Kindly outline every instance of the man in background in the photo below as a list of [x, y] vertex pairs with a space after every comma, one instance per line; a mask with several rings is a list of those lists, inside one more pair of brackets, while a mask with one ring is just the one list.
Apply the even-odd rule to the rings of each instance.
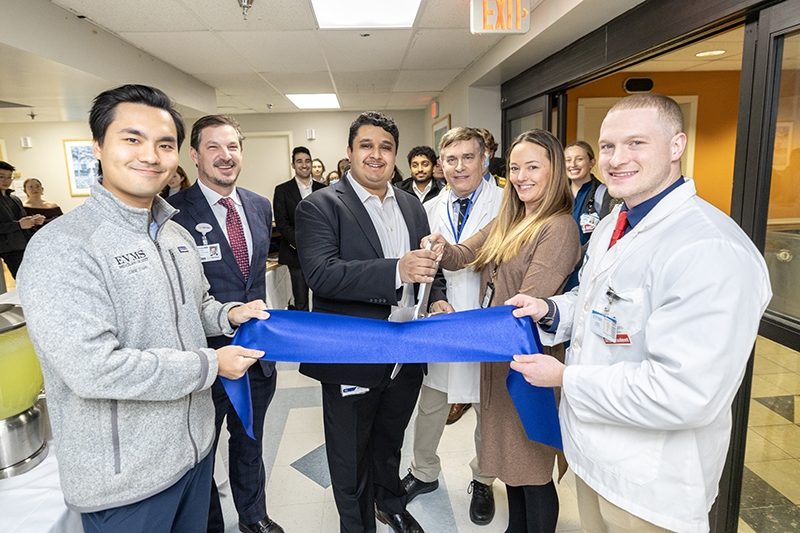
[[43, 215], [28, 216], [20, 199], [15, 196], [11, 187], [13, 182], [13, 172], [17, 169], [5, 161], [0, 161], [0, 255], [14, 279], [22, 261], [25, 248], [33, 233], [33, 225], [42, 225], [45, 219]]
[[423, 203], [436, 197], [442, 188], [439, 182], [433, 178], [433, 171], [437, 162], [437, 156], [433, 149], [427, 146], [419, 146], [412, 149], [407, 155], [411, 176], [400, 182], [398, 188], [407, 192], [412, 193]]
[[326, 186], [311, 179], [312, 160], [310, 152], [304, 145], [293, 148], [291, 165], [295, 173], [294, 178], [277, 186], [275, 190], [273, 203], [275, 211], [275, 220], [276, 228], [281, 234], [279, 254], [279, 263], [288, 266], [290, 273], [295, 310], [304, 311], [309, 311], [309, 302], [308, 297], [309, 289], [298, 256], [297, 245], [295, 233], [295, 210], [300, 201], [305, 198], [313, 192]]

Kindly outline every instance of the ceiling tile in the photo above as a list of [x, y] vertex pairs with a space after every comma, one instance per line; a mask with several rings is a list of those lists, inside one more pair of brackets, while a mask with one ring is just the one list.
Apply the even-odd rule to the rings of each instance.
[[324, 93], [330, 93], [334, 92], [333, 84], [327, 71], [321, 71], [319, 72], [287, 72], [261, 73], [265, 78], [283, 94], [301, 94]]
[[234, 97], [245, 95], [260, 95], [266, 98], [284, 98], [280, 92], [273, 88], [258, 74], [252, 73], [252, 74], [232, 76], [225, 74], [199, 74], [194, 77], [215, 88], [221, 93], [227, 96]]
[[[192, 74], [215, 72], [224, 72], [228, 74], [244, 74], [253, 72], [252, 68], [212, 32], [208, 31], [199, 32], [121, 33], [120, 36], [138, 47], [183, 71]], [[179, 42], [180, 46], [175, 45]]]
[[389, 93], [380, 93], [376, 94], [339, 94], [339, 100], [341, 108], [347, 110], [363, 111], [373, 109], [385, 109], [389, 97]]
[[247, 20], [243, 19], [242, 10], [235, 0], [180, 0], [212, 29], [220, 31], [266, 31], [289, 30], [312, 30], [317, 27], [308, 0], [260, 0], [254, 1], [252, 6], [249, 10]]
[[[366, 32], [343, 30], [326, 30], [319, 32], [331, 70], [335, 72], [361, 72], [371, 70], [388, 70], [400, 68], [409, 40], [413, 34], [412, 30], [370, 30]], [[361, 37], [359, 33], [369, 33], [369, 37]]]
[[326, 66], [320, 46], [313, 31], [282, 31], [280, 32], [218, 32], [219, 37], [231, 46], [258, 72], [275, 72], [279, 71], [304, 72], [310, 72], [326, 70]]
[[469, 30], [470, 24], [470, 0], [428, 0], [419, 23], [419, 28], [463, 28]]
[[385, 71], [372, 71], [360, 72], [338, 73], [333, 74], [338, 94], [356, 94], [389, 93], [394, 85], [398, 73], [395, 69]]
[[[91, 21], [115, 33], [141, 31], [145, 29], [149, 32], [155, 32], [166, 31], [171, 32], [201, 30], [205, 28], [205, 24], [179, 3], [173, 0], [144, 0], [113, 2], [113, 7], [109, 6], [109, 0], [51, 0], [55, 4], [85, 17]], [[232, 2], [234, 8], [237, 2]]]
[[404, 70], [400, 71], [397, 81], [392, 92], [440, 91], [444, 90], [450, 82], [458, 76], [463, 71], [459, 70], [439, 69], [441, 70]]
[[741, 59], [737, 60], [717, 61], [706, 63], [684, 69], [687, 71], [741, 71], [742, 62]]
[[489, 34], [479, 36], [471, 34], [467, 29], [444, 29], [442, 30], [422, 30], [417, 33], [412, 47], [403, 64], [403, 69], [435, 69], [443, 67], [454, 69], [463, 69], [484, 54], [503, 37]]

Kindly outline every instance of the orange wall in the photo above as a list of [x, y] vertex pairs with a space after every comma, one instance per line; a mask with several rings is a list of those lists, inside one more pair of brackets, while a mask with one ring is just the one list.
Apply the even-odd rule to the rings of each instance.
[[695, 142], [694, 177], [699, 195], [726, 213], [730, 213], [739, 93], [740, 71], [715, 71], [711, 72], [654, 72], [618, 73], [581, 86], [568, 91], [567, 143], [575, 142], [577, 127], [577, 102], [579, 98], [600, 97], [622, 97], [627, 96], [623, 89], [623, 81], [630, 77], [650, 77], [654, 82], [653, 92], [674, 96], [698, 95], [697, 125]]

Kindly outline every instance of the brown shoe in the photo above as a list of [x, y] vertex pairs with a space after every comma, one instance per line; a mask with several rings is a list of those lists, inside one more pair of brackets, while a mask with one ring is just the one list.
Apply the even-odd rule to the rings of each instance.
[[471, 404], [468, 403], [464, 404], [452, 404], [448, 417], [446, 424], [449, 425], [454, 423], [460, 419], [466, 410], [471, 409]]

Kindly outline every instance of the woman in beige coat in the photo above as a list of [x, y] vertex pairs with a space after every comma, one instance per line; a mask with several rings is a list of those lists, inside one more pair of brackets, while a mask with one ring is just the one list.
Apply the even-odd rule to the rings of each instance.
[[[441, 267], [450, 270], [470, 267], [480, 271], [484, 306], [503, 306], [506, 300], [519, 293], [537, 297], [549, 297], [560, 293], [568, 277], [580, 259], [579, 229], [571, 215], [572, 201], [561, 145], [553, 135], [543, 130], [533, 130], [517, 136], [509, 151], [507, 177], [501, 208], [497, 217], [477, 234], [461, 244], [451, 245], [438, 233], [428, 237], [442, 253]], [[486, 474], [494, 475], [506, 484], [509, 504], [509, 526], [505, 533], [551, 532], [555, 530], [558, 514], [558, 499], [552, 477], [556, 455], [556, 449], [528, 439], [505, 384], [509, 369], [509, 362], [481, 363], [481, 403], [482, 415], [480, 467]], [[545, 351], [563, 362], [564, 352], [562, 345]]]

